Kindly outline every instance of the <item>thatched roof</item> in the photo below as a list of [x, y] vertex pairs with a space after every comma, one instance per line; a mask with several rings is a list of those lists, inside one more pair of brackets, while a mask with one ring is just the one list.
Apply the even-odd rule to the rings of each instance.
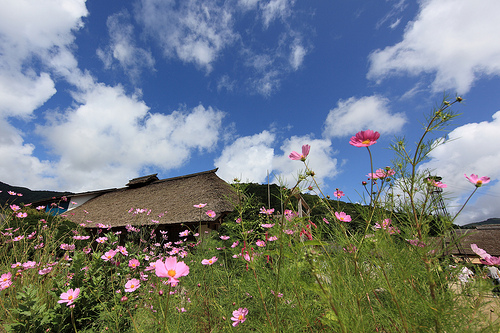
[[[472, 258], [477, 256], [472, 250], [470, 246], [472, 244], [477, 244], [478, 247], [483, 249], [492, 256], [500, 256], [500, 225], [486, 225], [482, 226], [479, 226], [474, 229], [465, 229], [455, 230], [455, 242], [458, 242], [458, 246], [454, 246], [450, 248], [452, 254], [460, 256], [468, 256]], [[446, 241], [449, 243], [454, 241], [451, 238]]]
[[[86, 223], [86, 228], [96, 228], [95, 223], [100, 223], [114, 227], [120, 227], [130, 224], [134, 225], [157, 224], [153, 220], [159, 221], [159, 224], [170, 224], [218, 221], [220, 217], [234, 210], [233, 203], [237, 202], [237, 195], [231, 186], [217, 176], [214, 170], [183, 176], [160, 180], [154, 175], [137, 178], [130, 181], [127, 187], [118, 189], [102, 194], [67, 212], [67, 218], [77, 223]], [[205, 212], [212, 209], [217, 215], [213, 218], [208, 217]], [[202, 203], [207, 203], [205, 207], [201, 209], [193, 206]], [[135, 209], [145, 209], [143, 213], [134, 214]]]

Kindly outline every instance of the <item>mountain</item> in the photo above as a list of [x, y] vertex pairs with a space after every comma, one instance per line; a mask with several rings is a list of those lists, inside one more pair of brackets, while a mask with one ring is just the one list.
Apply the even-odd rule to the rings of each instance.
[[[72, 194], [71, 192], [62, 192], [43, 190], [31, 190], [27, 188], [23, 187], [12, 186], [2, 182], [0, 182], [0, 207], [7, 203], [10, 204], [19, 204], [23, 203], [26, 204], [49, 198]], [[8, 192], [10, 191], [22, 194], [22, 196], [14, 195], [10, 195]]]
[[500, 225], [500, 218], [490, 218], [484, 221], [471, 223], [461, 226], [461, 228], [469, 229], [470, 228], [475, 228], [476, 226], [485, 225]]

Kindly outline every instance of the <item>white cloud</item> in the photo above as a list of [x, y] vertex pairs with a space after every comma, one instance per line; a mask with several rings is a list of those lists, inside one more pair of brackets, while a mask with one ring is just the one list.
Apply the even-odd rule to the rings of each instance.
[[279, 18], [284, 19], [291, 15], [291, 8], [295, 1], [293, 0], [270, 0], [266, 3], [260, 2], [260, 8], [262, 12], [262, 16], [264, 27], [267, 28], [275, 19]]
[[[500, 142], [500, 111], [494, 114], [491, 122], [470, 123], [459, 127], [450, 132], [445, 143], [439, 146], [430, 154], [431, 160], [422, 165], [420, 170], [432, 170], [436, 174], [443, 177], [443, 182], [448, 185], [446, 192], [455, 199], [452, 203], [452, 211], [457, 211], [459, 207], [474, 188], [466, 179], [463, 174], [476, 174], [480, 176], [490, 176], [492, 181], [500, 179], [500, 152], [492, 146], [492, 143]], [[490, 183], [480, 188], [477, 194], [486, 193], [472, 205], [467, 206], [457, 223], [467, 223], [480, 221], [492, 217], [500, 217], [500, 206], [496, 203], [492, 205], [492, 200], [497, 202], [500, 195], [500, 187], [497, 182], [495, 186]]]
[[367, 78], [381, 81], [390, 75], [418, 75], [422, 73], [435, 73], [435, 78], [431, 88], [435, 91], [441, 91], [447, 89], [454, 89], [460, 94], [466, 93], [481, 75], [500, 75], [500, 45], [497, 41], [500, 28], [500, 21], [497, 16], [500, 9], [500, 3], [496, 0], [470, 1], [466, 0], [429, 0], [421, 2], [421, 8], [416, 20], [408, 24], [402, 41], [398, 44], [374, 51], [370, 56], [370, 67]]
[[301, 44], [299, 40], [296, 40], [292, 46], [291, 45], [290, 63], [292, 67], [294, 70], [298, 70], [298, 69], [301, 65], [307, 52], [306, 50]]
[[191, 62], [211, 72], [213, 63], [217, 58], [223, 49], [233, 42], [238, 36], [233, 30], [233, 20], [231, 10], [219, 5], [216, 1], [186, 0], [176, 5], [174, 1], [152, 0], [142, 0], [138, 16], [148, 33], [159, 42], [166, 56], [171, 57], [175, 56], [185, 62]]
[[21, 133], [4, 120], [0, 119], [0, 156], [3, 156], [0, 160], [0, 175], [2, 175], [2, 182], [8, 180], [9, 185], [18, 186], [25, 186], [29, 184], [32, 189], [54, 189], [56, 184], [55, 179], [55, 174], [53, 170], [53, 165], [47, 161], [41, 161], [32, 154], [36, 146], [29, 143], [25, 143]]
[[404, 114], [400, 113], [391, 113], [388, 105], [389, 101], [385, 98], [380, 96], [375, 95], [373, 96], [367, 96], [360, 98], [351, 97], [347, 100], [340, 100], [335, 108], [330, 111], [325, 122], [323, 136], [328, 138], [352, 135], [361, 130], [365, 130], [369, 129], [383, 133], [394, 133], [400, 131], [406, 121]]
[[74, 37], [72, 32], [82, 27], [81, 17], [88, 15], [84, 0], [67, 1], [63, 2], [56, 0], [19, 0], [2, 3], [2, 9], [0, 13], [0, 71], [0, 114], [4, 116], [26, 116], [55, 94], [55, 85], [49, 73], [41, 71], [37, 67], [30, 65], [33, 59], [39, 60], [42, 64], [49, 64], [51, 58], [55, 57], [74, 41]]
[[296, 184], [298, 172], [305, 170], [304, 166], [301, 161], [291, 160], [288, 156], [293, 151], [301, 152], [301, 146], [308, 143], [311, 147], [310, 153], [307, 158], [307, 162], [310, 169], [315, 172], [317, 180], [321, 186], [325, 178], [333, 178], [338, 174], [337, 159], [332, 156], [337, 153], [332, 149], [330, 140], [320, 139], [313, 139], [309, 136], [293, 136], [289, 139], [285, 140], [280, 148], [283, 154], [275, 157], [273, 162], [275, 178], [273, 182], [282, 181], [290, 187]]
[[116, 59], [127, 75], [128, 75], [134, 80], [138, 79], [143, 68], [154, 69], [154, 60], [151, 52], [136, 46], [134, 38], [134, 28], [130, 22], [130, 16], [127, 11], [122, 11], [109, 17], [107, 21], [107, 25], [110, 38], [110, 44], [108, 48], [104, 49], [98, 49], [97, 54], [104, 64], [106, 68], [110, 68], [114, 59]]
[[275, 135], [267, 130], [251, 136], [241, 137], [235, 140], [232, 144], [225, 147], [220, 156], [214, 161], [215, 166], [219, 168], [218, 172], [218, 176], [230, 183], [235, 177], [244, 182], [255, 182], [259, 183], [266, 182], [267, 172], [271, 172], [273, 168], [274, 149], [272, 147], [275, 139]]
[[62, 114], [53, 113], [46, 116], [51, 122], [38, 128], [38, 133], [45, 138], [46, 143], [60, 159], [57, 166], [58, 175], [66, 189], [78, 190], [102, 188], [105, 183], [117, 185], [132, 176], [145, 166], [152, 166], [162, 171], [181, 166], [188, 160], [193, 150], [210, 150], [217, 144], [223, 115], [222, 112], [199, 105], [191, 110], [175, 111], [169, 114], [149, 113], [149, 108], [136, 96], [127, 96], [121, 87], [111, 87], [99, 84], [91, 90], [77, 96], [81, 105]]

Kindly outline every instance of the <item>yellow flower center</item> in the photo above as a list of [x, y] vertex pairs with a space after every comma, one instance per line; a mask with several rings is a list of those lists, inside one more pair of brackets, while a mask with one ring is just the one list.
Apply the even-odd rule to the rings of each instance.
[[176, 271], [174, 270], [168, 270], [168, 275], [172, 277], [174, 277], [176, 275]]
[[242, 314], [241, 316], [240, 314], [238, 317], [238, 320], [242, 320], [243, 318]]
[[131, 286], [131, 290], [132, 289], [136, 286], [132, 284]]
[[368, 139], [367, 139], [363, 141], [362, 140], [362, 144], [368, 144], [372, 141]]
[[475, 183], [478, 185], [482, 185], [482, 181], [480, 180], [479, 180]]
[[72, 294], [71, 296], [70, 294], [68, 297], [68, 300], [72, 300], [73, 298]]
[[212, 264], [212, 260], [209, 260], [209, 264]]

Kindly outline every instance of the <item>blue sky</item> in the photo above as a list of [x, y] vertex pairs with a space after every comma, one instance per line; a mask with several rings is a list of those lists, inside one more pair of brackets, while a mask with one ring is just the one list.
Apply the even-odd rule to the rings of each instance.
[[493, 0], [472, 1], [456, 0], [301, 1], [297, 0], [235, 0], [231, 1], [173, 0], [8, 0], [3, 2], [0, 18], [0, 180], [8, 184], [38, 189], [81, 191], [124, 186], [129, 179], [157, 172], [162, 179], [217, 168], [219, 177], [229, 181], [238, 176], [241, 180], [264, 183], [269, 170], [272, 182], [279, 178], [292, 184], [301, 164], [288, 159], [288, 154], [307, 143], [311, 145], [310, 163], [327, 195], [340, 187], [354, 203], [369, 170], [367, 151], [347, 144], [356, 131], [371, 129], [382, 133], [379, 142], [372, 147], [375, 168], [389, 166], [393, 155], [387, 148], [396, 136], [405, 136], [410, 144], [419, 138], [424, 117], [441, 99], [444, 92], [464, 97], [464, 103], [454, 109], [463, 115], [456, 120], [444, 143], [424, 166], [444, 178], [451, 211], [457, 210], [474, 187], [465, 180], [464, 173], [491, 177], [493, 181], [482, 189], [457, 222], [466, 223], [500, 216], [500, 154], [497, 148], [500, 137], [500, 46], [498, 42], [500, 2]]

